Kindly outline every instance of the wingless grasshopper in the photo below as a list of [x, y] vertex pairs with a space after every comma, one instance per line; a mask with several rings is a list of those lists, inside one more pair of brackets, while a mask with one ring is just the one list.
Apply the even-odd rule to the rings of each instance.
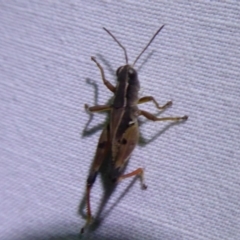
[[[117, 87], [113, 86], [110, 82], [106, 80], [103, 68], [93, 56], [91, 60], [95, 62], [100, 71], [103, 82], [110, 91], [114, 93], [114, 99], [112, 105], [99, 105], [91, 107], [85, 105], [86, 110], [92, 113], [95, 112], [110, 111], [110, 118], [109, 122], [101, 134], [99, 140], [94, 160], [87, 180], [86, 191], [87, 213], [87, 219], [85, 227], [90, 224], [92, 218], [90, 200], [90, 192], [100, 168], [107, 154], [110, 152], [111, 160], [111, 168], [109, 174], [110, 179], [114, 182], [118, 182], [123, 179], [137, 175], [140, 177], [142, 189], [146, 189], [147, 187], [144, 182], [143, 174], [144, 174], [143, 168], [139, 168], [127, 174], [123, 174], [123, 171], [126, 164], [139, 139], [139, 134], [138, 117], [141, 115], [150, 120], [155, 121], [174, 121], [187, 120], [188, 116], [159, 118], [146, 111], [138, 109], [138, 105], [147, 102], [152, 101], [158, 110], [163, 110], [172, 105], [171, 100], [161, 107], [152, 96], [146, 96], [139, 99], [138, 95], [140, 88], [140, 84], [138, 79], [137, 72], [134, 68], [135, 64], [164, 26], [163, 24], [157, 31], [143, 50], [137, 57], [132, 65], [128, 64], [128, 58], [126, 50], [110, 31], [105, 28], [103, 28], [117, 43], [123, 50], [125, 55], [126, 65], [119, 67], [116, 72], [117, 80]], [[84, 233], [84, 226], [80, 231]]]

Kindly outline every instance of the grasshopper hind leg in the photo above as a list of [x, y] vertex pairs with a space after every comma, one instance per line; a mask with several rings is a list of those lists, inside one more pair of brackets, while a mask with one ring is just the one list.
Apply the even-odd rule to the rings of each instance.
[[144, 170], [143, 168], [139, 168], [127, 174], [121, 175], [118, 179], [117, 181], [119, 182], [124, 179], [131, 177], [138, 176], [140, 177], [141, 188], [144, 190], [147, 189], [147, 186], [144, 181]]
[[91, 172], [89, 175], [88, 180], [87, 178], [86, 195], [87, 212], [87, 219], [85, 224], [84, 227], [81, 228], [81, 234], [84, 233], [84, 229], [91, 224], [91, 223], [93, 219], [91, 211], [90, 197], [90, 193], [93, 185], [96, 179], [98, 172]]
[[93, 219], [91, 211], [90, 196], [91, 190], [94, 183], [99, 172], [99, 170], [103, 163], [106, 159], [108, 155], [109, 151], [110, 142], [109, 141], [109, 125], [107, 125], [104, 129], [100, 136], [95, 156], [89, 175], [87, 179], [86, 190], [86, 199], [87, 213], [87, 217], [86, 222], [84, 226], [81, 230], [81, 233], [84, 233], [84, 229], [87, 227], [91, 224]]

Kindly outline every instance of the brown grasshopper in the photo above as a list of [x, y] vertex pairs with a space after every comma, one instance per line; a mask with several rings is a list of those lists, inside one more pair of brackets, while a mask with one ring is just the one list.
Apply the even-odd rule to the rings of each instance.
[[[126, 50], [110, 31], [105, 28], [103, 28], [118, 44], [123, 50], [125, 55], [126, 65], [119, 67], [116, 72], [117, 80], [117, 87], [113, 86], [110, 82], [106, 80], [103, 68], [93, 56], [91, 60], [95, 62], [101, 73], [101, 76], [104, 84], [110, 91], [114, 93], [114, 99], [112, 105], [99, 105], [91, 107], [85, 104], [85, 108], [90, 112], [110, 111], [110, 118], [109, 122], [101, 134], [98, 144], [94, 160], [87, 181], [86, 191], [87, 211], [87, 219], [85, 227], [91, 222], [92, 218], [90, 202], [90, 192], [100, 168], [106, 156], [110, 153], [111, 159], [111, 168], [109, 174], [110, 179], [114, 182], [118, 182], [123, 179], [138, 175], [140, 178], [142, 189], [146, 189], [147, 187], [144, 182], [143, 174], [144, 174], [143, 168], [139, 168], [127, 174], [123, 174], [123, 171], [126, 164], [139, 139], [139, 134], [138, 117], [141, 115], [152, 121], [174, 121], [187, 120], [188, 116], [159, 118], [146, 111], [138, 109], [138, 105], [147, 102], [152, 101], [158, 110], [163, 110], [172, 105], [171, 100], [161, 107], [152, 96], [146, 96], [139, 99], [138, 93], [140, 89], [140, 84], [138, 79], [137, 72], [134, 68], [135, 64], [164, 26], [163, 24], [157, 31], [143, 50], [137, 57], [132, 65], [128, 64], [128, 58]], [[84, 226], [80, 232], [84, 233]]]

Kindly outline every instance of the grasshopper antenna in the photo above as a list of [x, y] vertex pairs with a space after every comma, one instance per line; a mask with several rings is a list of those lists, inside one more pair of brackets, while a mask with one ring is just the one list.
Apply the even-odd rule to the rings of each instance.
[[163, 28], [165, 25], [162, 25], [153, 36], [150, 40], [149, 42], [139, 55], [137, 57], [133, 64], [133, 68], [134, 66], [138, 60], [145, 51], [147, 49], [154, 39]]
[[119, 46], [123, 49], [125, 57], [126, 63], [127, 65], [128, 63], [128, 59], [127, 52], [125, 48], [117, 39], [110, 31], [103, 27], [103, 28], [114, 40], [115, 41], [117, 42]]

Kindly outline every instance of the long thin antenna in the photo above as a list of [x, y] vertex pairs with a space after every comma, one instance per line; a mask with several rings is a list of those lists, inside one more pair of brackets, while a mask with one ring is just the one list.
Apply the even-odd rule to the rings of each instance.
[[153, 36], [149, 42], [146, 46], [138, 56], [134, 62], [133, 65], [134, 66], [140, 57], [145, 51], [147, 49], [154, 39], [162, 29], [163, 29], [164, 25], [162, 25]]
[[117, 39], [110, 31], [103, 27], [104, 30], [114, 39], [123, 50], [125, 55], [126, 64], [128, 64], [128, 59], [127, 52], [125, 48]]

